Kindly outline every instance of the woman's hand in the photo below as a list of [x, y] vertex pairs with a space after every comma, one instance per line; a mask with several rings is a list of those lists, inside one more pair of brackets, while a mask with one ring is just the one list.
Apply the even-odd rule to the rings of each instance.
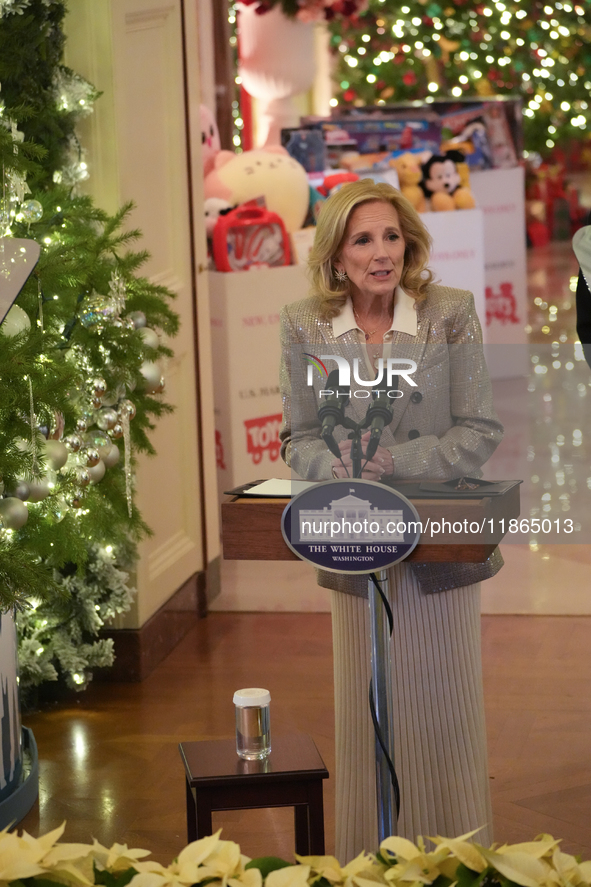
[[[394, 473], [394, 466], [391, 452], [379, 445], [376, 452], [370, 461], [363, 467], [366, 460], [364, 455], [361, 462], [363, 468], [362, 473], [362, 478], [367, 480], [380, 481], [383, 475], [390, 475]], [[341, 452], [342, 462], [337, 459], [333, 460], [332, 465], [333, 475], [338, 478], [353, 477], [353, 469], [351, 457], [351, 440], [347, 439], [339, 443], [339, 448]], [[370, 437], [369, 430], [361, 437], [362, 449], [364, 454]]]

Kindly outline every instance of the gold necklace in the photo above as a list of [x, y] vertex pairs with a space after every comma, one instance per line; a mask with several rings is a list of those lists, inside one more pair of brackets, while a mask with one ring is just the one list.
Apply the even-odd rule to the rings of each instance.
[[383, 314], [377, 327], [373, 331], [368, 332], [362, 327], [356, 310], [353, 305], [353, 310], [354, 316], [361, 330], [364, 334], [367, 343], [371, 337], [377, 332], [382, 322]]

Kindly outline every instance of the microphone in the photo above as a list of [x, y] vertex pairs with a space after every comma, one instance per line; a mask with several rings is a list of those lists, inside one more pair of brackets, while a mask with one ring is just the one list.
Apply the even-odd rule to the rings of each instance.
[[322, 400], [318, 413], [318, 417], [321, 422], [321, 428], [320, 435], [329, 449], [339, 459], [341, 455], [340, 450], [333, 436], [334, 427], [343, 423], [345, 405], [349, 404], [349, 397], [345, 390], [339, 388], [339, 370], [335, 369], [329, 375], [326, 383], [327, 389], [332, 392], [327, 398]]
[[370, 428], [370, 438], [367, 445], [365, 453], [365, 457], [367, 461], [371, 460], [376, 453], [383, 430], [392, 420], [392, 410], [393, 406], [392, 399], [387, 395], [392, 391], [397, 390], [398, 384], [398, 376], [393, 376], [392, 381], [392, 387], [388, 391], [382, 390], [374, 394], [374, 399], [368, 410], [366, 417], [366, 421]]

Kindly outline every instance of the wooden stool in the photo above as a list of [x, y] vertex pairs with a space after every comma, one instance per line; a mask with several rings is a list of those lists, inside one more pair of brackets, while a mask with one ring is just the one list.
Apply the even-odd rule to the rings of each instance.
[[189, 842], [210, 835], [212, 831], [212, 811], [294, 806], [296, 854], [305, 855], [324, 855], [323, 781], [329, 774], [311, 737], [305, 734], [272, 737], [272, 752], [264, 761], [247, 761], [238, 757], [234, 739], [206, 741], [183, 742], [179, 746], [186, 774], [187, 828]]

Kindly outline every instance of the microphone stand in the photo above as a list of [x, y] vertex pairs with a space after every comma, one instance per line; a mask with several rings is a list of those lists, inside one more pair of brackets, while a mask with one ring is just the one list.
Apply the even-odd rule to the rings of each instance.
[[[391, 639], [388, 621], [385, 617], [385, 608], [372, 575], [376, 576], [386, 600], [388, 600], [388, 570], [381, 570], [368, 577], [368, 591], [371, 661], [371, 689], [377, 726], [375, 744], [378, 838], [379, 844], [387, 837], [398, 834], [398, 815], [394, 795], [393, 774], [395, 758], [394, 747]], [[361, 478], [363, 453], [361, 443], [361, 432], [370, 425], [372, 405], [370, 405], [364, 421], [358, 424], [342, 413], [335, 425], [350, 429], [352, 470], [354, 478]], [[322, 436], [329, 449], [338, 456], [340, 452], [331, 432]], [[373, 439], [378, 439], [373, 449], [375, 454], [382, 430], [378, 429]], [[391, 415], [385, 422], [391, 421]]]

